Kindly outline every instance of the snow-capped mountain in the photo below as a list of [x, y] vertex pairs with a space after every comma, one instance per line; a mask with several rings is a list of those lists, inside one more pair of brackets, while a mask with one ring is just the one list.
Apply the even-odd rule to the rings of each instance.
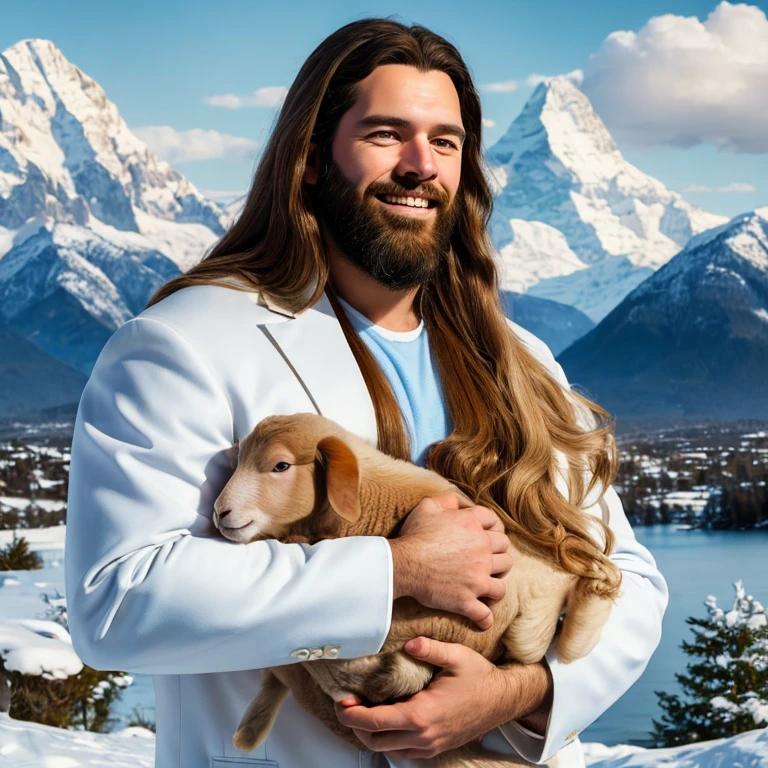
[[[183, 270], [199, 259], [205, 247], [225, 231], [224, 212], [167, 163], [158, 159], [130, 130], [114, 105], [96, 82], [64, 57], [50, 40], [22, 40], [0, 54], [0, 228], [0, 255], [48, 220], [86, 227], [101, 223], [119, 231], [155, 237], [159, 228], [166, 236], [161, 250]], [[194, 254], [189, 254], [188, 241], [192, 236], [203, 237]], [[177, 227], [181, 246], [176, 248], [173, 225]]]
[[723, 225], [693, 238], [686, 248], [629, 294], [597, 327], [573, 344], [559, 358], [571, 382], [582, 385], [603, 405], [624, 418], [686, 417], [708, 419], [768, 418], [768, 218], [768, 206], [739, 216]]
[[574, 307], [539, 297], [508, 291], [501, 291], [501, 299], [504, 315], [544, 341], [549, 347], [553, 354], [557, 355], [593, 328], [595, 324], [585, 315]]
[[46, 409], [70, 405], [78, 401], [87, 377], [80, 372], [48, 355], [13, 329], [6, 327], [0, 320], [0, 348], [2, 352], [0, 359], [0, 418], [26, 418], [37, 417]]
[[[87, 375], [107, 338], [124, 322], [143, 309], [156, 288], [196, 263], [226, 229], [233, 215], [205, 197], [186, 178], [156, 156], [131, 131], [99, 85], [72, 63], [49, 40], [22, 40], [0, 54], [0, 322], [33, 343], [40, 351]], [[70, 397], [74, 388], [62, 385], [62, 396]]]
[[526, 292], [575, 306], [597, 322], [632, 289], [677, 253], [693, 235], [726, 222], [726, 218], [702, 211], [626, 161], [584, 94], [565, 78], [557, 78], [539, 85], [506, 133], [486, 154], [497, 192], [491, 228], [492, 239], [501, 256], [502, 288]]
[[7, 253], [0, 263], [0, 319], [20, 332], [42, 350], [88, 375], [102, 346], [117, 328], [144, 308], [151, 295], [165, 282], [180, 273], [178, 266], [160, 251], [137, 241], [124, 248], [93, 230], [68, 224], [56, 224], [43, 227]]

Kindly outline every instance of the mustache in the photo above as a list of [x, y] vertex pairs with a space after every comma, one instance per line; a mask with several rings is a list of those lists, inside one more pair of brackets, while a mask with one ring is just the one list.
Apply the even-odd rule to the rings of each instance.
[[375, 182], [368, 186], [366, 190], [366, 196], [389, 195], [406, 197], [417, 195], [430, 198], [441, 205], [447, 203], [449, 199], [447, 193], [438, 187], [427, 182], [416, 187], [408, 188], [393, 182]]

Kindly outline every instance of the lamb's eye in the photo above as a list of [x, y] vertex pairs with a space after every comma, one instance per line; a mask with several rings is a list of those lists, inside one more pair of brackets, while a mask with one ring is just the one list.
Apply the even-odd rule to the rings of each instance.
[[288, 462], [281, 461], [276, 464], [273, 468], [272, 472], [285, 472], [291, 466]]

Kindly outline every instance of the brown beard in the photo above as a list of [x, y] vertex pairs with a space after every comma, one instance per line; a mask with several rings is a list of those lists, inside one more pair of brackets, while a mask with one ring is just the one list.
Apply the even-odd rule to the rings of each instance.
[[[315, 206], [319, 218], [328, 229], [343, 256], [379, 282], [392, 290], [403, 290], [430, 283], [443, 257], [450, 247], [450, 240], [456, 220], [456, 199], [450, 201], [445, 191], [429, 183], [419, 184], [409, 188], [396, 183], [375, 182], [367, 187], [361, 200], [355, 185], [349, 181], [335, 162], [329, 161], [316, 185]], [[375, 196], [385, 194], [404, 196], [422, 194], [431, 197], [437, 204], [434, 215], [425, 220], [387, 211]]]

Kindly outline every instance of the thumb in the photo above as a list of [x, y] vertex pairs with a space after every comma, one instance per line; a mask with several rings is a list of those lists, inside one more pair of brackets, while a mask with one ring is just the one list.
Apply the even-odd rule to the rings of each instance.
[[431, 499], [444, 509], [459, 510], [460, 502], [455, 492], [451, 491], [448, 491], [438, 495], [431, 497]]
[[443, 668], [448, 668], [457, 666], [460, 662], [460, 654], [456, 651], [461, 647], [457, 644], [453, 643], [448, 643], [425, 637], [417, 637], [407, 642], [404, 647], [409, 654], [421, 660]]

